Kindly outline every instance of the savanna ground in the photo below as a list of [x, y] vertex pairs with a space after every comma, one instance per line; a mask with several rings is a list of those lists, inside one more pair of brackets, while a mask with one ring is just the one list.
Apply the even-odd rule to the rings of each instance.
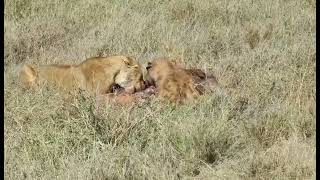
[[[315, 107], [315, 67], [316, 61], [315, 48], [315, 0], [290, 0], [258, 1], [244, 0], [180, 1], [115, 0], [103, 1], [71, 0], [41, 1], [5, 0], [5, 135], [5, 179], [315, 179], [315, 138], [316, 130]], [[135, 107], [96, 106], [95, 99], [82, 94], [66, 104], [57, 92], [44, 88], [37, 90], [21, 90], [16, 79], [17, 69], [21, 63], [45, 64], [58, 63], [78, 63], [91, 56], [105, 56], [117, 54], [130, 55], [145, 63], [155, 57], [167, 56], [181, 58], [185, 65], [213, 70], [224, 90], [208, 94], [191, 105], [176, 108], [154, 101], [143, 103]]]

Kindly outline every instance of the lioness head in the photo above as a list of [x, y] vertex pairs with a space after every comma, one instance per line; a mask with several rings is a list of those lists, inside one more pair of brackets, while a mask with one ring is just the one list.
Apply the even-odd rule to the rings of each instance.
[[150, 82], [148, 83], [153, 83], [158, 81], [163, 77], [167, 75], [174, 70], [174, 66], [168, 59], [164, 58], [158, 58], [160, 59], [156, 59], [151, 62], [149, 62], [146, 68], [148, 73], [147, 72], [147, 76]]
[[122, 68], [115, 78], [115, 83], [124, 88], [126, 92], [130, 93], [134, 93], [134, 92], [143, 90], [145, 87], [143, 78], [143, 74], [141, 66], [139, 62], [129, 57], [122, 58], [124, 63], [122, 67]]

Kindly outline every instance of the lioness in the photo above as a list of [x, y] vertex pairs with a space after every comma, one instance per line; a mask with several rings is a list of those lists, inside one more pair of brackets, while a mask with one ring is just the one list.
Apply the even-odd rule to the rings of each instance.
[[180, 104], [198, 97], [201, 93], [196, 89], [196, 85], [191, 74], [184, 69], [176, 66], [167, 59], [165, 58], [160, 58], [154, 60], [148, 64], [147, 71], [148, 71], [148, 75], [152, 82], [156, 87], [159, 92], [159, 96], [163, 99], [167, 99], [174, 103]]
[[90, 58], [77, 65], [50, 65], [40, 66], [36, 68], [31, 65], [24, 65], [20, 72], [20, 78], [22, 83], [27, 86], [32, 86], [47, 83], [48, 85], [55, 86], [63, 90], [67, 90], [68, 91], [76, 89], [81, 89], [100, 94], [103, 94], [111, 92], [111, 88], [115, 83], [124, 88], [126, 92], [131, 93], [144, 89], [143, 73], [139, 62], [129, 57], [123, 56], [111, 56], [109, 57], [96, 57]]

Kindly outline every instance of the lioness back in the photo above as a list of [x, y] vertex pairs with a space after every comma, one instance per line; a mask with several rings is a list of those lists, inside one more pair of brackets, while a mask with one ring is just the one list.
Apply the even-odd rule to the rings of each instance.
[[38, 68], [38, 75], [39, 81], [55, 86], [64, 90], [70, 90], [75, 89], [80, 86], [78, 79], [81, 77], [81, 74], [77, 74], [74, 72], [76, 69], [74, 66], [70, 65], [49, 65], [45, 66], [42, 66]]

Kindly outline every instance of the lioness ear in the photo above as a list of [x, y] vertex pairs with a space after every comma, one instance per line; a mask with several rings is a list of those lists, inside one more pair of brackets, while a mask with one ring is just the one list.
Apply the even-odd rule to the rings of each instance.
[[130, 61], [129, 58], [123, 58], [123, 60], [126, 65], [130, 65]]

